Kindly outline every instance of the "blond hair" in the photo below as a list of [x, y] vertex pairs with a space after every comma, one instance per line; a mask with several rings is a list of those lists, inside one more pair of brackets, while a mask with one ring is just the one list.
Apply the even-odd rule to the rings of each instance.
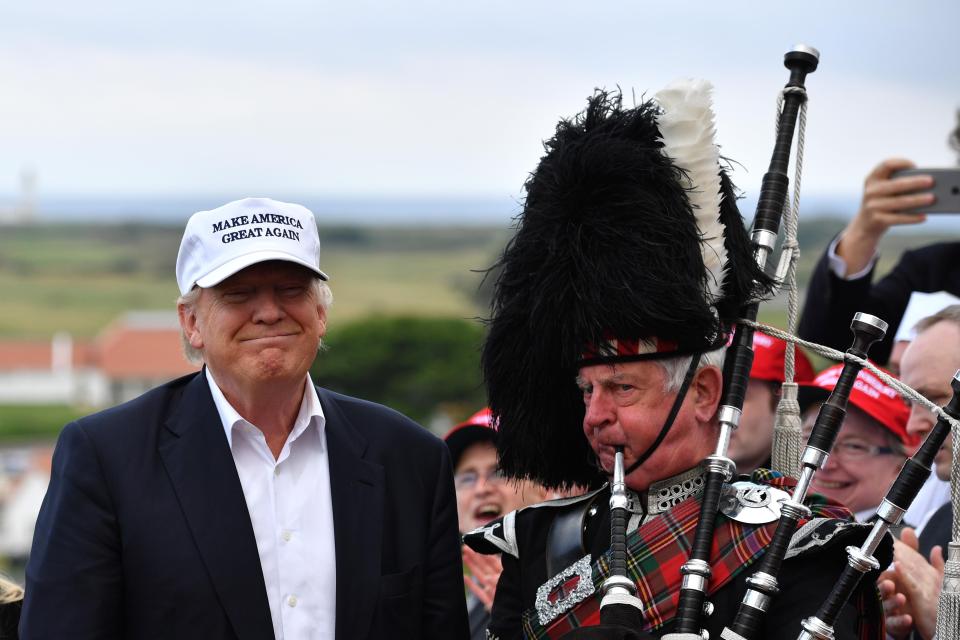
[[1, 575], [0, 576], [0, 605], [4, 605], [14, 603], [22, 600], [24, 596], [24, 589], [14, 582]]

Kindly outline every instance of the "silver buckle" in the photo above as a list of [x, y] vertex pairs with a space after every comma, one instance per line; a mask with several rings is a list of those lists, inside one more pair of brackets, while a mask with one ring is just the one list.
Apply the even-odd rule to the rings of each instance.
[[541, 626], [546, 625], [555, 619], [592, 595], [596, 591], [592, 579], [591, 556], [588, 554], [550, 579], [538, 588], [536, 597], [535, 606]]

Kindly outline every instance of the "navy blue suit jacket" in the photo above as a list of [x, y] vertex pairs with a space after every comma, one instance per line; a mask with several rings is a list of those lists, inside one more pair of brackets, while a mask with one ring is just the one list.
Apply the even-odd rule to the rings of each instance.
[[953, 516], [952, 511], [952, 505], [949, 501], [937, 510], [930, 518], [919, 537], [918, 551], [925, 559], [929, 559], [932, 548], [937, 545], [941, 546], [945, 557], [951, 540]]
[[[78, 639], [150, 638], [262, 640], [274, 634], [255, 538], [239, 478], [205, 376], [194, 374], [163, 385], [130, 402], [71, 423], [62, 432], [54, 454], [51, 483], [40, 512], [27, 573], [26, 599], [21, 624], [21, 638]], [[440, 440], [400, 414], [379, 405], [317, 389], [326, 420], [336, 553], [336, 636], [340, 640], [370, 638], [466, 638], [468, 633], [451, 466], [447, 449]]]

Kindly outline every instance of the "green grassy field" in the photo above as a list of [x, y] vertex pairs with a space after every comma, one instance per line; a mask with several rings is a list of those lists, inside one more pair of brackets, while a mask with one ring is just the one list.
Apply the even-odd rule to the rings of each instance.
[[[78, 337], [93, 337], [125, 310], [173, 309], [177, 293], [173, 272], [181, 231], [180, 227], [139, 224], [111, 225], [76, 225], [14, 226], [0, 228], [0, 338], [47, 338], [57, 331], [67, 331]], [[330, 274], [335, 300], [330, 316], [334, 326], [371, 314], [407, 314], [472, 318], [485, 313], [485, 304], [477, 289], [483, 275], [476, 272], [492, 264], [510, 234], [506, 228], [404, 228], [334, 227], [321, 229], [322, 267]], [[800, 227], [801, 258], [797, 272], [803, 288], [817, 258], [843, 223], [834, 219], [809, 219]], [[885, 237], [878, 273], [889, 270], [904, 249], [942, 240], [931, 236], [901, 234]], [[784, 297], [764, 306], [761, 319], [782, 325], [786, 318]]]
[[[181, 233], [180, 227], [149, 225], [37, 225], [0, 227], [0, 339], [23, 338], [47, 339], [57, 331], [67, 331], [79, 338], [93, 338], [118, 316], [129, 310], [173, 309], [178, 292], [174, 280], [174, 263]], [[492, 264], [510, 234], [505, 228], [398, 228], [336, 227], [321, 229], [322, 266], [330, 275], [335, 301], [330, 313], [331, 331], [369, 315], [407, 315], [475, 318], [486, 313], [484, 294], [476, 290], [483, 276], [478, 271]], [[54, 436], [64, 424], [83, 411], [61, 406], [39, 407], [0, 406], [0, 442]], [[843, 224], [836, 220], [810, 220], [801, 228], [799, 278], [803, 287], [821, 251]], [[902, 234], [885, 238], [879, 272], [890, 269], [904, 249], [946, 239]], [[761, 306], [760, 320], [781, 327], [786, 325], [785, 295]]]
[[[0, 227], [0, 339], [47, 339], [58, 331], [66, 331], [79, 338], [93, 338], [122, 313], [132, 310], [173, 310], [178, 293], [174, 278], [174, 264], [182, 230], [178, 227], [146, 226], [39, 226]], [[475, 272], [491, 263], [507, 237], [503, 229], [392, 229], [334, 228], [321, 230], [323, 268], [330, 276], [335, 300], [330, 312], [330, 332], [368, 315], [407, 315], [473, 318], [481, 313], [477, 289], [483, 275]], [[0, 443], [54, 438], [63, 425], [84, 412], [65, 406], [0, 406]]]
[[[178, 292], [174, 279], [174, 266], [181, 228], [139, 225], [110, 226], [78, 225], [5, 227], [0, 232], [0, 299], [4, 300], [0, 323], [0, 338], [46, 338], [61, 330], [79, 337], [93, 337], [111, 321], [127, 310], [173, 309]], [[476, 292], [482, 276], [475, 271], [490, 265], [507, 236], [504, 229], [466, 228], [395, 229], [335, 228], [321, 231], [323, 268], [330, 275], [335, 301], [330, 315], [332, 323], [342, 323], [370, 314], [413, 314], [471, 318], [480, 313]]]
[[58, 405], [0, 405], [0, 442], [7, 444], [40, 440], [54, 440], [64, 425], [90, 412], [88, 410]]
[[342, 323], [369, 314], [409, 314], [435, 316], [475, 317], [480, 311], [472, 294], [479, 286], [482, 276], [474, 271], [485, 267], [492, 259], [492, 250], [474, 249], [409, 252], [387, 251], [353, 252], [332, 248], [326, 255], [323, 268], [331, 277], [330, 285], [334, 293], [334, 303], [329, 314], [333, 323]]

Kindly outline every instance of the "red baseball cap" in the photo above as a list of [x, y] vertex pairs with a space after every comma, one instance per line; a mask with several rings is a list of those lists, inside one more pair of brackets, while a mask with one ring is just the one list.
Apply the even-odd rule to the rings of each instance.
[[451, 428], [443, 438], [450, 452], [453, 465], [455, 469], [460, 458], [466, 449], [478, 442], [485, 441], [495, 445], [497, 440], [497, 433], [491, 410], [487, 408], [483, 408], [461, 423]]
[[[849, 403], [865, 413], [874, 420], [893, 433], [909, 448], [917, 446], [921, 440], [918, 435], [908, 434], [906, 429], [910, 411], [897, 390], [885, 383], [872, 372], [862, 368], [855, 381], [849, 399]], [[837, 364], [823, 371], [809, 384], [800, 386], [798, 399], [801, 407], [804, 411], [813, 402], [826, 400], [838, 380], [844, 364]]]
[[[753, 339], [754, 358], [749, 378], [779, 382], [784, 382], [784, 366], [787, 343], [777, 338], [755, 331]], [[795, 370], [794, 381], [798, 383], [804, 383], [812, 381], [815, 375], [814, 369], [809, 360], [802, 350], [795, 349]]]

